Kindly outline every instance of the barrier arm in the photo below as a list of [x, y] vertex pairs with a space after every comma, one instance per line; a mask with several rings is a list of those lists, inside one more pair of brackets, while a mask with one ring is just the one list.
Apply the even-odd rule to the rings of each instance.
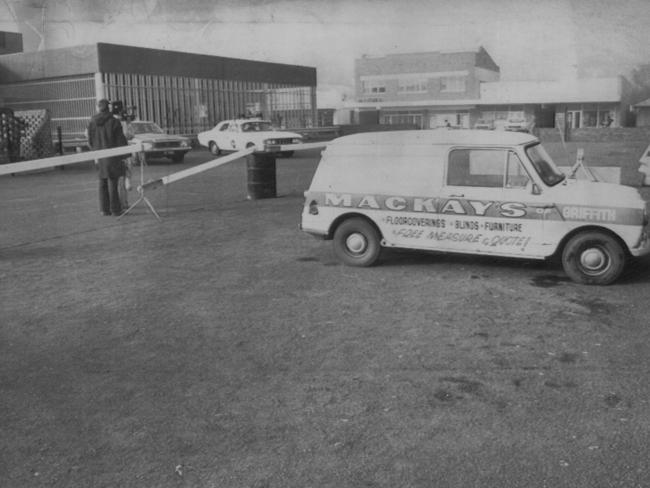
[[143, 151], [143, 147], [142, 142], [125, 146], [73, 154], [69, 155], [52, 157], [34, 160], [5, 164], [0, 166], [0, 176], [60, 166], [80, 163], [115, 156], [129, 155], [136, 154]]
[[575, 178], [577, 173], [578, 169], [582, 169], [583, 171], [591, 181], [597, 182], [599, 180], [588, 167], [584, 163], [584, 148], [578, 148], [576, 158], [576, 162], [571, 168], [568, 178]]
[[185, 178], [220, 166], [241, 158], [246, 156], [255, 152], [255, 148], [253, 147], [248, 149], [242, 150], [201, 164], [175, 173], [170, 174], [158, 179], [149, 181], [141, 185], [141, 189], [151, 189], [156, 188], [162, 185], [166, 185]]
[[[158, 179], [149, 181], [141, 185], [142, 189], [153, 189], [162, 185], [166, 185], [190, 176], [192, 176], [228, 163], [249, 155], [257, 151], [255, 147], [251, 147], [201, 164], [163, 177]], [[294, 144], [288, 145], [266, 146], [264, 152], [293, 151], [307, 150], [312, 149], [325, 147], [328, 142], [321, 142], [317, 143]]]

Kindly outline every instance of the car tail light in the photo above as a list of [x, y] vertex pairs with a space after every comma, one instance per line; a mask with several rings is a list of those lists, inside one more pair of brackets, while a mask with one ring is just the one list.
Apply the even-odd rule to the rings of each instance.
[[318, 215], [319, 213], [317, 202], [314, 200], [312, 200], [309, 205], [309, 214], [312, 215]]

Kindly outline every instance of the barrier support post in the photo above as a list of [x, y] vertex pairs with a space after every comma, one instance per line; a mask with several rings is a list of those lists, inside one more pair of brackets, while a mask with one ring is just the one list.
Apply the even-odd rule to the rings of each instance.
[[274, 198], [277, 196], [276, 173], [276, 153], [255, 152], [246, 156], [247, 168], [247, 180], [248, 200], [254, 200], [268, 198]]
[[137, 191], [139, 195], [136, 201], [119, 216], [118, 220], [129, 213], [135, 207], [142, 202], [150, 211], [156, 218], [159, 222], [163, 222], [150, 201], [145, 195], [144, 168], [146, 159], [144, 150], [139, 154], [140, 166], [140, 183], [137, 188]]

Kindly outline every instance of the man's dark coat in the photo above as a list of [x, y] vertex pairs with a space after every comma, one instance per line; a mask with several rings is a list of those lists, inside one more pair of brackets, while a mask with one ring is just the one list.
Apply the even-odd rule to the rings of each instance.
[[[88, 127], [88, 137], [90, 148], [93, 150], [105, 149], [127, 145], [127, 141], [122, 129], [121, 123], [108, 111], [102, 111], [92, 117], [91, 121]], [[124, 170], [122, 161], [125, 156], [116, 156], [99, 160], [99, 178], [110, 178], [114, 179], [123, 176]]]

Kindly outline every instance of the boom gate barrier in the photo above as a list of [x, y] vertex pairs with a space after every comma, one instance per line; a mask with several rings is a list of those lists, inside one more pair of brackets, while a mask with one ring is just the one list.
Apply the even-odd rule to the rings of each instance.
[[[257, 156], [270, 156], [275, 163], [275, 153], [283, 151], [299, 151], [325, 147], [327, 142], [266, 146], [264, 151], [260, 151], [253, 147], [239, 151], [157, 179], [146, 182], [144, 180], [144, 172], [145, 150], [149, 148], [147, 143], [139, 143], [113, 148], [22, 162], [0, 165], [0, 176], [49, 168], [60, 166], [85, 162], [113, 156], [140, 154], [140, 183], [137, 188], [139, 198], [122, 215], [126, 214], [141, 202], [145, 203], [154, 216], [160, 221], [160, 217], [151, 203], [144, 194], [145, 190], [152, 189], [170, 184], [190, 176], [198, 174], [250, 155]], [[259, 182], [249, 181], [249, 199], [265, 198], [265, 195], [256, 195], [256, 190], [252, 187]], [[273, 185], [275, 185], [275, 174], [273, 174]], [[275, 196], [274, 190], [271, 196]]]

